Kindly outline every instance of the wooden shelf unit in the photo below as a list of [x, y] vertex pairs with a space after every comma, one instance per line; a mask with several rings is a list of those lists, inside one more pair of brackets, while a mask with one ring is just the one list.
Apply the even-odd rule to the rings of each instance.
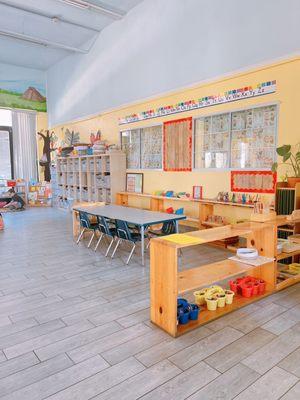
[[192, 203], [196, 204], [198, 209], [197, 215], [187, 215], [187, 219], [180, 222], [182, 224], [191, 226], [200, 229], [207, 226], [212, 227], [211, 223], [206, 221], [207, 216], [214, 214], [214, 207], [219, 205], [223, 206], [232, 207], [239, 207], [251, 209], [254, 207], [252, 204], [247, 204], [227, 202], [221, 202], [216, 200], [208, 199], [204, 199], [198, 200], [191, 198], [178, 198], [174, 197], [158, 196], [150, 194], [142, 193], [122, 192], [118, 192], [116, 199], [118, 205], [128, 206], [129, 204], [130, 198], [143, 198], [149, 200], [149, 204], [147, 209], [154, 211], [165, 211], [166, 207], [165, 203], [175, 202], [175, 203], [183, 203], [182, 205], [178, 205], [178, 207], [184, 206], [184, 203]]
[[[277, 265], [275, 261], [277, 238], [277, 223], [270, 222], [266, 223], [249, 222], [231, 226], [232, 225], [187, 233], [183, 236], [189, 236], [193, 239], [193, 243], [189, 244], [174, 243], [166, 238], [160, 238], [152, 239], [150, 249], [151, 317], [151, 321], [174, 337], [178, 336], [220, 317], [225, 314], [246, 305], [272, 293], [276, 290]], [[254, 296], [250, 298], [245, 298], [241, 296], [236, 296], [232, 305], [217, 309], [215, 312], [209, 311], [204, 306], [200, 312], [198, 320], [183, 326], [177, 324], [177, 298], [183, 294], [222, 281], [228, 280], [243, 273], [266, 280], [266, 293], [261, 296]], [[268, 257], [274, 260], [259, 266], [255, 266], [227, 259], [223, 261], [180, 271], [178, 271], [178, 258], [180, 249], [230, 238], [236, 236], [245, 237], [248, 247], [256, 247], [259, 251], [260, 255]]]
[[[9, 191], [8, 190], [13, 188], [18, 195], [24, 200], [25, 204], [27, 204], [28, 189], [28, 185], [26, 181], [24, 180], [18, 181], [14, 179], [2, 179], [1, 177], [0, 182], [0, 200], [1, 202], [1, 198], [8, 198], [6, 197], [5, 196], [5, 192]], [[7, 181], [15, 181], [17, 186], [13, 186], [7, 185]]]
[[117, 194], [120, 190], [124, 190], [126, 181], [126, 156], [124, 152], [120, 151], [112, 151], [106, 154], [79, 156], [61, 157], [57, 157], [56, 165], [57, 169], [57, 184], [61, 191], [61, 196], [65, 199], [71, 199], [75, 202], [96, 202], [115, 203]]

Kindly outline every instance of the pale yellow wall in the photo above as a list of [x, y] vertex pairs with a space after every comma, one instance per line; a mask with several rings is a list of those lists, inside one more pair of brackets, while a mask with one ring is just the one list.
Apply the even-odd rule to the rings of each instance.
[[[277, 103], [279, 107], [278, 130], [278, 145], [290, 143], [294, 144], [300, 141], [300, 58], [295, 58], [271, 65], [206, 84], [199, 85], [193, 88], [182, 90], [167, 96], [162, 96], [154, 100], [146, 101], [111, 112], [104, 113], [100, 116], [84, 121], [71, 124], [65, 124], [63, 128], [73, 129], [81, 133], [81, 140], [89, 141], [89, 133], [100, 128], [104, 138], [111, 143], [119, 143], [119, 130], [131, 129], [160, 123], [169, 120], [191, 116], [195, 117], [272, 103]], [[275, 93], [253, 98], [173, 115], [121, 126], [118, 125], [118, 118], [145, 110], [220, 93], [237, 88], [252, 85], [271, 80], [277, 80], [277, 89]], [[192, 185], [203, 185], [204, 191], [204, 197], [211, 198], [216, 196], [219, 191], [230, 191], [230, 171], [220, 171], [176, 172], [150, 171], [144, 170], [144, 191], [149, 193], [158, 190], [171, 190], [192, 192]], [[245, 215], [240, 209], [236, 211], [224, 209], [223, 214], [237, 214], [236, 218]], [[61, 135], [61, 126], [53, 128], [57, 135]], [[283, 173], [280, 169], [279, 176]]]

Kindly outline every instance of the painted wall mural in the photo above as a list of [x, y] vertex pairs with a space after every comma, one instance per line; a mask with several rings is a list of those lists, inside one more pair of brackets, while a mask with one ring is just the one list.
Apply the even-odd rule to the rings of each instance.
[[45, 112], [47, 111], [46, 100], [46, 89], [45, 84], [37, 81], [27, 80], [0, 80], [0, 106], [4, 107], [26, 109], [38, 111]]

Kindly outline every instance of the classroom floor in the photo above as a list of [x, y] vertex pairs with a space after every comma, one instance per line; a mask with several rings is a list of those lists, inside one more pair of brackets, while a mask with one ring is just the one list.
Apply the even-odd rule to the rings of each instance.
[[[240, 399], [287, 400], [300, 399], [300, 284], [226, 316], [175, 340], [149, 323], [149, 267], [141, 267], [137, 255], [129, 266], [125, 266], [121, 258], [106, 259], [99, 250], [96, 254], [82, 243], [78, 246], [72, 241], [70, 215], [66, 212], [49, 209], [31, 209], [24, 212], [4, 215], [6, 227], [0, 236], [0, 398], [8, 400], [37, 400], [42, 399], [63, 400], [111, 399], [115, 400], [144, 399], [193, 400]], [[217, 259], [223, 256], [214, 249], [206, 247], [201, 260]], [[184, 253], [182, 261], [187, 262], [201, 253]]]

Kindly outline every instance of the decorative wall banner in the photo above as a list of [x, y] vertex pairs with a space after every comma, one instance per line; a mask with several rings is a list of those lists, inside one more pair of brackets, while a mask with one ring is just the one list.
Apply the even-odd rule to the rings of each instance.
[[270, 171], [231, 171], [231, 192], [241, 192], [264, 193], [274, 193], [276, 185], [277, 178], [277, 174]]
[[192, 117], [182, 119], [169, 121], [163, 124], [163, 150], [164, 154], [163, 161], [163, 167], [164, 171], [192, 171]]
[[276, 92], [276, 80], [271, 81], [260, 83], [253, 87], [251, 86], [230, 90], [221, 94], [208, 96], [195, 100], [191, 100], [159, 108], [141, 112], [142, 113], [133, 114], [119, 119], [119, 125], [127, 124], [149, 119], [151, 119], [173, 114], [199, 109], [216, 105], [245, 99], [253, 97], [256, 97]]

